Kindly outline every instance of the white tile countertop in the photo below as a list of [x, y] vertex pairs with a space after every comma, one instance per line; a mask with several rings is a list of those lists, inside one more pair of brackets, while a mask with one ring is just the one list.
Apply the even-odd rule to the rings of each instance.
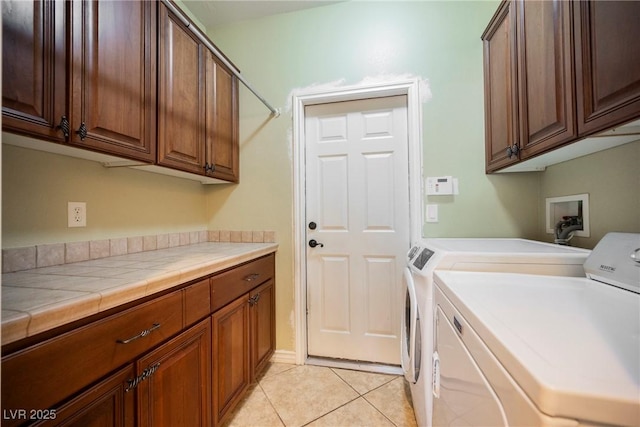
[[3, 274], [2, 279], [2, 310], [1, 317], [2, 345], [10, 343], [101, 312], [254, 259], [276, 251], [279, 246], [275, 243], [216, 243], [198, 243], [198, 244], [124, 255]]

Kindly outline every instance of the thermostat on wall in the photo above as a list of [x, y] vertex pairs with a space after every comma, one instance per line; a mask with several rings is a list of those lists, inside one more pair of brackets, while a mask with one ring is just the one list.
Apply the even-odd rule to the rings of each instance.
[[450, 176], [442, 176], [438, 177], [426, 177], [426, 195], [450, 195], [457, 194], [456, 188], [457, 180]]

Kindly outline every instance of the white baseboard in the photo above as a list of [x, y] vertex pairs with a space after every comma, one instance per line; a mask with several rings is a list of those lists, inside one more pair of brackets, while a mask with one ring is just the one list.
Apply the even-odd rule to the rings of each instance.
[[294, 351], [284, 350], [276, 350], [271, 358], [271, 362], [278, 363], [296, 364], [296, 354]]

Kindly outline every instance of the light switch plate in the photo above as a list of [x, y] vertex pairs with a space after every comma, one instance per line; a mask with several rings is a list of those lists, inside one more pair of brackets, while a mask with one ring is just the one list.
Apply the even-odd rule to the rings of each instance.
[[431, 223], [437, 223], [438, 221], [438, 205], [436, 204], [427, 204], [426, 207], [426, 222]]

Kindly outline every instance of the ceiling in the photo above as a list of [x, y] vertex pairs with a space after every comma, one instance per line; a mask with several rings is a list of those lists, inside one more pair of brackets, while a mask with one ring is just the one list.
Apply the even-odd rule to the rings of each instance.
[[259, 18], [272, 15], [297, 11], [331, 4], [340, 2], [341, 1], [321, 0], [183, 0], [182, 3], [187, 6], [203, 25], [208, 29], [234, 22]]

